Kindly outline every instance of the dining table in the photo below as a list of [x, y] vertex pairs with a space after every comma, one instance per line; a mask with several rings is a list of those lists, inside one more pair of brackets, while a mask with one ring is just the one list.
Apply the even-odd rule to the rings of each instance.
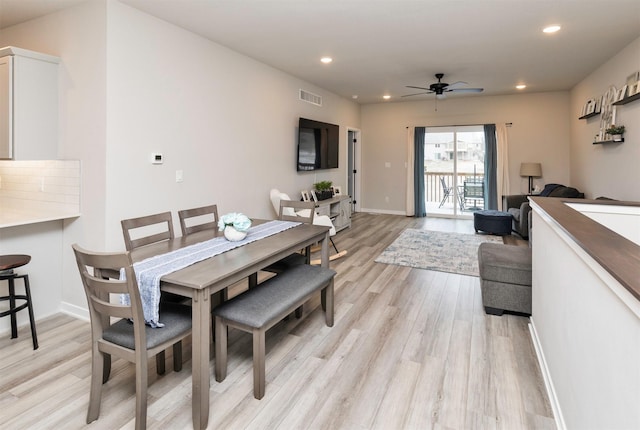
[[[184, 268], [165, 275], [160, 278], [160, 290], [180, 295], [191, 299], [192, 303], [192, 416], [194, 429], [206, 429], [209, 420], [210, 364], [210, 344], [212, 337], [211, 296], [246, 278], [255, 277], [257, 272], [292, 253], [317, 243], [321, 244], [321, 265], [327, 268], [329, 264], [329, 227], [302, 223], [294, 227], [246, 244], [190, 265]], [[164, 254], [217, 237], [223, 236], [223, 232], [211, 229], [141, 247], [130, 252], [133, 263]], [[254, 226], [268, 221], [253, 219]]]

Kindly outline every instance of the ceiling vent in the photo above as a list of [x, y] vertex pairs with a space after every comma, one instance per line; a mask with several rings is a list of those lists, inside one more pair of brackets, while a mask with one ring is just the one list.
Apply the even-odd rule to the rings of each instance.
[[322, 97], [302, 89], [300, 89], [299, 92], [299, 99], [306, 102], [313, 104], [317, 106], [322, 106]]

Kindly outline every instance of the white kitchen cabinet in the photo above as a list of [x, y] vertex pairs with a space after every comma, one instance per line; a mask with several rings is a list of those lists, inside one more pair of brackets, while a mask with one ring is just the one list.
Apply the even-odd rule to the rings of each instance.
[[58, 159], [58, 76], [59, 58], [15, 47], [0, 48], [0, 159], [30, 160], [51, 159]]

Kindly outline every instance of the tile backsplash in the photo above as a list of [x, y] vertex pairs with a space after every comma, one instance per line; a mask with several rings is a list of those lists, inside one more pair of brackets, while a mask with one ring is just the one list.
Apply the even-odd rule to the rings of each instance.
[[0, 160], [0, 210], [50, 210], [76, 212], [80, 212], [80, 160], [44, 160], [22, 161]]

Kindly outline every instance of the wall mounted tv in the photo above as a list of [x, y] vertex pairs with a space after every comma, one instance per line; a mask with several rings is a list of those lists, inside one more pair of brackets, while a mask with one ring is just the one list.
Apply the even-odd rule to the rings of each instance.
[[339, 126], [322, 122], [301, 118], [299, 120], [298, 136], [297, 171], [307, 171], [338, 168], [339, 140]]

